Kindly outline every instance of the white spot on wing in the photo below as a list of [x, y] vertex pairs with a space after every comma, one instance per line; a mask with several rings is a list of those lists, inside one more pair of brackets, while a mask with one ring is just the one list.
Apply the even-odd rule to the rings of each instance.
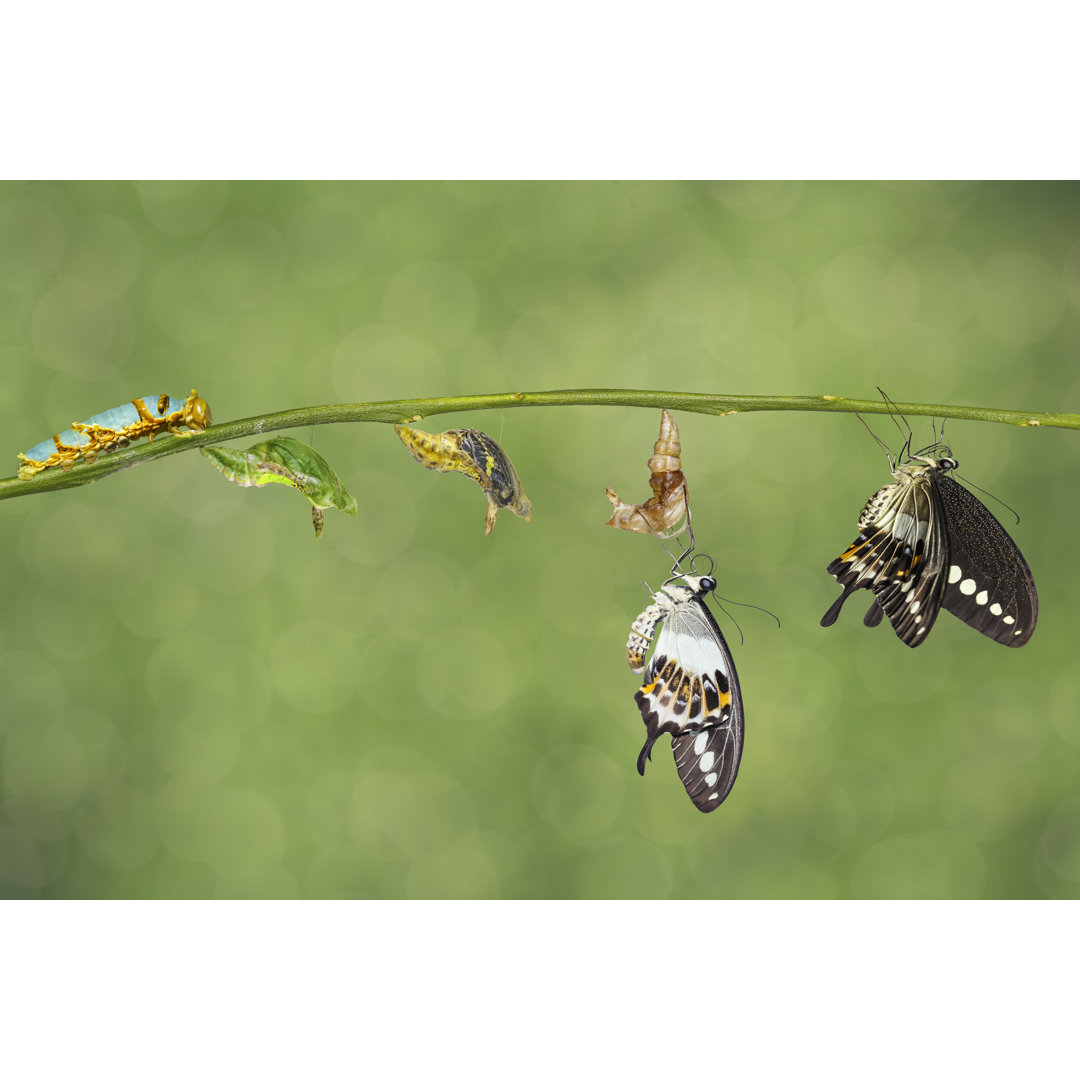
[[960, 582], [959, 587], [959, 591], [965, 595], [971, 595], [975, 593], [976, 589], [976, 582], [971, 578], [967, 578]]
[[1001, 615], [1003, 610], [1000, 604], [996, 603], [990, 605], [990, 611], [993, 615], [997, 616]]
[[962, 578], [962, 569], [957, 565], [952, 565], [949, 572], [948, 583], [953, 584], [957, 583]]
[[705, 777], [705, 781], [708, 786], [712, 786], [716, 784], [719, 775], [715, 772], [711, 772]]
[[1012, 625], [1015, 621], [1014, 617], [1010, 615], [1005, 615], [1002, 621], [1008, 625]]
[[976, 596], [976, 603], [980, 605], [985, 605], [988, 601], [988, 594], [987, 590], [981, 590]]
[[702, 754], [708, 741], [708, 732], [702, 731], [696, 737], [693, 748], [695, 754]]
[[715, 755], [711, 750], [702, 755], [699, 761], [699, 767], [702, 772], [709, 772], [711, 769], [715, 759]]

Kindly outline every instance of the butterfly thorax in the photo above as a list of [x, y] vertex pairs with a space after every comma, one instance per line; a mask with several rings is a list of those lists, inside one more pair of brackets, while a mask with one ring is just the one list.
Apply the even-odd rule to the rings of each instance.
[[906, 462], [897, 464], [890, 469], [896, 481], [882, 487], [870, 497], [860, 513], [858, 524], [860, 531], [869, 526], [882, 527], [889, 515], [889, 511], [901, 503], [912, 485], [926, 485], [933, 474], [942, 475], [957, 468], [959, 463], [948, 455], [937, 458], [925, 455], [917, 455]]

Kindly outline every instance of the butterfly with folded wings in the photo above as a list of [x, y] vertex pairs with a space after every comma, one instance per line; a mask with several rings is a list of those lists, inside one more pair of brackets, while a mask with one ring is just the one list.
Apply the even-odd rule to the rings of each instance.
[[[676, 769], [694, 805], [703, 812], [715, 810], [730, 793], [738, 772], [743, 744], [744, 716], [741, 692], [731, 652], [704, 598], [717, 587], [713, 576], [679, 573], [677, 562], [674, 575], [651, 596], [652, 602], [634, 621], [627, 644], [628, 664], [635, 673], [645, 673], [643, 685], [634, 695], [648, 734], [638, 758], [638, 771], [642, 776], [654, 743], [664, 733], [671, 733]], [[655, 649], [646, 669], [645, 656], [655, 635]]]
[[984, 635], [1009, 647], [1023, 646], [1030, 638], [1037, 622], [1038, 598], [1033, 576], [1021, 552], [1000, 523], [977, 498], [948, 475], [959, 467], [948, 447], [935, 444], [890, 465], [894, 481], [872, 495], [859, 516], [857, 539], [826, 568], [844, 590], [820, 621], [823, 627], [834, 624], [846, 599], [859, 589], [870, 589], [875, 596], [863, 624], [873, 627], [887, 615], [899, 639], [914, 649], [925, 640], [942, 607]]

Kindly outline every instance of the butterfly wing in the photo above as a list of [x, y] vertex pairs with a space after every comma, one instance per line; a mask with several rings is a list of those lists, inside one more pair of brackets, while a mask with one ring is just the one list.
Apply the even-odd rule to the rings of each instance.
[[742, 750], [744, 723], [741, 693], [732, 657], [718, 626], [701, 599], [696, 596], [676, 603], [664, 619], [641, 689], [635, 695], [648, 734], [638, 760], [638, 770], [642, 775], [653, 745], [661, 733], [672, 733], [676, 766], [687, 793], [700, 811], [708, 812], [717, 808], [729, 793], [737, 776]]
[[996, 641], [1011, 647], [1021, 647], [1029, 640], [1037, 622], [1038, 602], [1036, 587], [1029, 567], [1015, 543], [994, 516], [974, 495], [947, 475], [941, 474], [934, 481], [945, 509], [949, 554], [942, 605], [967, 624]]
[[833, 625], [846, 598], [862, 587], [873, 591], [875, 599], [863, 621], [868, 626], [876, 626], [886, 614], [899, 639], [912, 648], [924, 641], [938, 614], [942, 600], [948, 540], [945, 525], [946, 516], [938, 491], [925, 466], [898, 468], [904, 479], [880, 490], [868, 502], [859, 521], [863, 530], [849, 548], [826, 568], [845, 590], [821, 619], [821, 626]]

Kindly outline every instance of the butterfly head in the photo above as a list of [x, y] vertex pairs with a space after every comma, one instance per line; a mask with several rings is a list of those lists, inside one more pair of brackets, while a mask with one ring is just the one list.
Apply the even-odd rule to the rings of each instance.
[[912, 454], [907, 454], [907, 461], [917, 461], [925, 464], [942, 472], [952, 471], [958, 469], [958, 461], [952, 457], [951, 448], [947, 445], [939, 441], [931, 444]]

